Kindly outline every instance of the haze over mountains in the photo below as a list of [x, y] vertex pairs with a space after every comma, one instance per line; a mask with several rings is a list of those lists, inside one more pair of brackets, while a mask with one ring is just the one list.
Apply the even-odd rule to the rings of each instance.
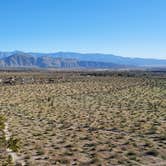
[[89, 53], [91, 54], [85, 54], [69, 52], [46, 53], [26, 53], [19, 51], [14, 51], [12, 52], [0, 52], [0, 66], [1, 68], [10, 67], [25, 67], [46, 68], [83, 68], [87, 69], [91, 68], [96, 69], [107, 69], [112, 68], [116, 69], [125, 68], [133, 68], [152, 67], [166, 67], [166, 60], [156, 59], [131, 58], [112, 55], [113, 54], [95, 54]]

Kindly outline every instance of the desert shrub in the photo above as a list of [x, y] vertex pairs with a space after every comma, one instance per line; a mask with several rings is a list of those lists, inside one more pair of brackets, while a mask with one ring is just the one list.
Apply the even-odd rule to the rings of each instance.
[[36, 153], [38, 155], [44, 155], [44, 150], [40, 149], [38, 149]]
[[16, 138], [15, 138], [12, 136], [11, 136], [7, 143], [7, 147], [10, 149], [14, 152], [18, 152], [20, 148], [20, 140]]

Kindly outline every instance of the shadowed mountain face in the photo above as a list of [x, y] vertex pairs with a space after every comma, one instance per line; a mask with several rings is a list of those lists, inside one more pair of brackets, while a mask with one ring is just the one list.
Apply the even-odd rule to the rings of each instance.
[[139, 68], [140, 67], [166, 67], [166, 60], [149, 59], [137, 58], [128, 58], [119, 56], [103, 54], [85, 54], [66, 52], [62, 52], [49, 54], [39, 53], [26, 53], [18, 51], [13, 51], [15, 52], [0, 52], [0, 67], [30, 67], [51, 68], [99, 68], [118, 68], [135, 67]]

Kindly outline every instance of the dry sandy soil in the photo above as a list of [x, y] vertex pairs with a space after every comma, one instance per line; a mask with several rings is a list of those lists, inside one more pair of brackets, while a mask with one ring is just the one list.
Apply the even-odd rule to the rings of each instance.
[[[92, 166], [120, 166], [143, 166], [162, 166], [166, 165], [166, 78], [113, 76], [99, 77], [89, 76], [76, 81], [66, 81], [47, 84], [31, 84], [0, 86], [0, 148], [1, 152], [0, 159], [0, 165], [18, 165], [37, 166], [67, 165]], [[10, 137], [14, 140], [11, 148], [17, 156], [13, 164], [13, 159], [7, 151], [8, 140], [6, 140], [4, 131], [5, 127], [4, 124], [8, 124], [8, 130]]]

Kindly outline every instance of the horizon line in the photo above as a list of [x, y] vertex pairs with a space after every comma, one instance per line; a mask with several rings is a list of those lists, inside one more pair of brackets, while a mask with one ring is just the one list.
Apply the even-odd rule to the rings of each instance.
[[166, 60], [166, 57], [165, 59], [161, 58], [157, 58], [147, 57], [149, 58], [143, 57], [136, 57], [138, 56], [134, 57], [119, 55], [117, 55], [113, 53], [109, 53], [93, 52], [85, 52], [69, 51], [54, 51], [56, 52], [52, 51], [48, 52], [43, 51], [45, 52], [32, 51], [28, 52], [30, 51], [15, 50], [12, 51], [0, 51], [0, 53], [5, 53], [20, 52], [29, 54], [31, 53], [36, 54], [34, 53], [39, 54], [48, 54], [63, 53], [71, 53], [82, 54], [86, 55], [87, 54], [105, 55], [109, 56], [112, 55], [118, 57], [128, 58], [135, 59], [142, 59], [157, 60]]

